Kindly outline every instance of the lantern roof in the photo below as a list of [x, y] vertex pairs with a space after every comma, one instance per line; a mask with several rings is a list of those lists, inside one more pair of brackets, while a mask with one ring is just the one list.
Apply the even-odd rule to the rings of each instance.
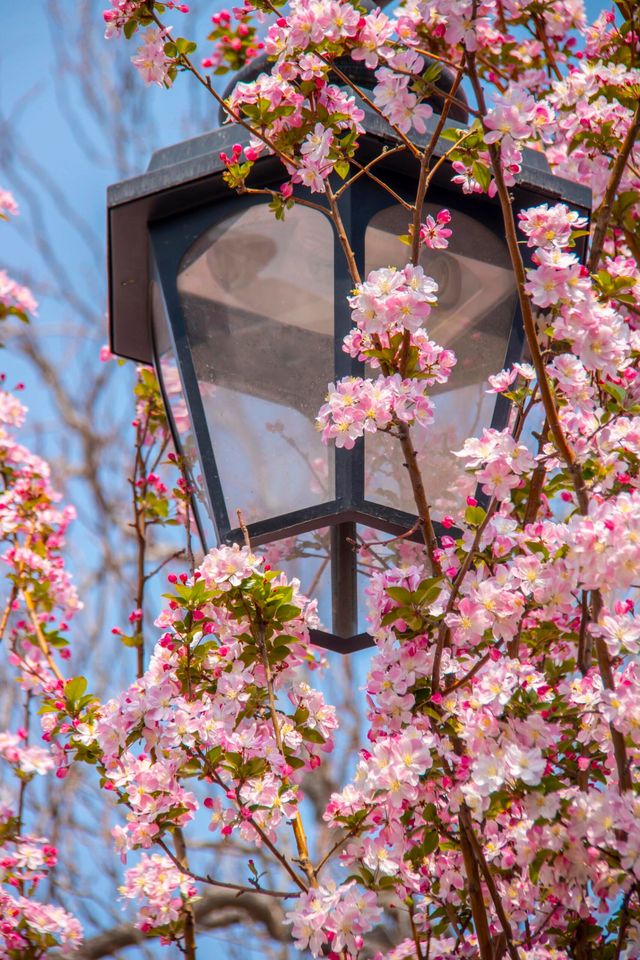
[[[233, 143], [248, 144], [249, 132], [240, 126], [228, 124], [216, 130], [155, 151], [145, 173], [110, 186], [107, 191], [108, 235], [109, 315], [110, 348], [115, 354], [145, 363], [152, 363], [148, 229], [149, 223], [210, 203], [229, 198], [231, 191], [222, 178], [225, 166], [218, 154], [229, 151]], [[586, 212], [591, 211], [592, 191], [583, 185], [552, 174], [544, 154], [530, 149], [524, 149], [521, 172], [516, 177], [517, 186], [531, 194], [530, 202], [563, 201]], [[395, 138], [387, 123], [371, 109], [365, 107], [363, 146], [366, 140], [378, 148]], [[256, 163], [256, 171], [265, 182], [282, 179], [282, 165], [276, 157], [266, 155]], [[409, 176], [415, 175], [415, 159], [400, 152], [388, 162], [394, 170]], [[427, 145], [439, 119], [434, 115], [428, 122], [425, 134], [414, 138], [417, 147]], [[437, 158], [451, 148], [451, 141], [440, 138], [433, 154]], [[448, 119], [448, 128], [466, 129], [465, 125]], [[447, 185], [448, 175], [442, 170], [440, 185]], [[473, 195], [469, 197], [470, 208], [474, 202]]]

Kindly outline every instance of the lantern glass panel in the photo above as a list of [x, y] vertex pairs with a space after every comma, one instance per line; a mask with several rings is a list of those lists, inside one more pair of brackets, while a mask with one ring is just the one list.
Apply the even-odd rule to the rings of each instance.
[[327, 218], [315, 210], [297, 207], [287, 212], [285, 224], [279, 223], [266, 204], [257, 204], [232, 214], [202, 234], [183, 257], [179, 269], [177, 286], [198, 385], [230, 518], [240, 509], [246, 522], [255, 522], [326, 502], [334, 498], [333, 454], [315, 429], [315, 418], [334, 374], [333, 233]]
[[212, 547], [217, 541], [213, 516], [206, 489], [206, 484], [174, 349], [170, 339], [170, 332], [166, 311], [157, 280], [153, 285], [152, 293], [155, 366], [158, 375], [166, 410], [173, 426], [192, 491], [192, 504], [201, 537], [205, 546]]
[[340, 588], [335, 593], [332, 575], [332, 553], [331, 528], [325, 527], [263, 545], [259, 548], [273, 569], [283, 569], [289, 577], [296, 577], [300, 582], [302, 593], [317, 601], [317, 610], [321, 631], [345, 640], [369, 630], [369, 604], [366, 591], [370, 586], [371, 574], [400, 565], [408, 566], [424, 562], [424, 547], [422, 543], [394, 538], [364, 524], [353, 524], [353, 536], [349, 541], [349, 549], [355, 566], [356, 588], [356, 607], [350, 624], [342, 626], [336, 614], [336, 603], [340, 603]]
[[[457, 362], [447, 383], [429, 388], [435, 407], [435, 422], [428, 428], [415, 427], [412, 432], [435, 518], [443, 517], [465, 495], [473, 492], [473, 481], [465, 474], [463, 463], [451, 453], [461, 448], [466, 437], [479, 434], [491, 424], [496, 402], [496, 395], [487, 393], [487, 378], [504, 367], [516, 303], [516, 287], [506, 243], [479, 220], [456, 210], [452, 214], [450, 246], [445, 250], [423, 249], [420, 262], [426, 273], [439, 283], [439, 299], [425, 324], [431, 339], [455, 352]], [[376, 433], [365, 438], [365, 499], [414, 513], [415, 505], [407, 472], [398, 453], [398, 442], [386, 434]], [[377, 212], [368, 223], [365, 236], [365, 272], [389, 266], [402, 267], [407, 261], [407, 248], [397, 238], [407, 230], [407, 213], [402, 207], [394, 205]], [[442, 207], [426, 203], [423, 215], [436, 215]]]

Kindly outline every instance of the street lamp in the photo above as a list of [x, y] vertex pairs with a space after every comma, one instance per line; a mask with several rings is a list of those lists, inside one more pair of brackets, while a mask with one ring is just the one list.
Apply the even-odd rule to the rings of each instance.
[[[342, 351], [342, 339], [352, 326], [346, 299], [353, 286], [331, 221], [319, 210], [297, 205], [278, 223], [263, 196], [234, 195], [223, 182], [221, 152], [230, 153], [233, 142], [248, 143], [244, 130], [229, 126], [154, 153], [146, 173], [108, 188], [110, 336], [112, 352], [156, 367], [177, 446], [191, 466], [194, 510], [204, 546], [242, 541], [236, 510], [241, 511], [255, 545], [298, 539], [295, 564], [324, 599], [319, 613], [327, 627], [314, 638], [327, 648], [350, 652], [369, 644], [360, 601], [362, 578], [355, 546], [371, 529], [399, 535], [416, 523], [410, 485], [389, 435], [375, 433], [349, 451], [323, 446], [314, 421], [330, 382], [348, 375], [362, 375], [362, 365]], [[439, 303], [428, 321], [432, 339], [454, 350], [459, 359], [447, 384], [435, 390], [436, 428], [414, 437], [437, 525], [466, 479], [451, 452], [484, 427], [504, 427], [508, 416], [508, 401], [486, 393], [486, 378], [523, 355], [523, 331], [499, 205], [485, 195], [466, 195], [451, 180], [451, 168], [444, 162], [434, 176], [423, 213], [450, 208], [454, 232], [447, 251], [427, 251], [423, 266], [439, 283]], [[340, 212], [362, 276], [374, 268], [405, 264], [408, 252], [397, 237], [407, 232], [407, 212], [383, 187], [363, 175], [339, 198]], [[544, 202], [563, 200], [582, 213], [590, 212], [590, 190], [550, 174], [543, 154], [527, 151], [513, 193], [515, 211]], [[414, 201], [418, 163], [405, 151], [380, 159], [374, 172], [406, 201]], [[389, 127], [376, 115], [367, 111], [357, 159], [364, 165], [395, 143]], [[284, 177], [280, 160], [266, 156], [255, 163], [250, 186], [278, 188]], [[382, 563], [386, 549], [378, 543], [366, 553]], [[440, 141], [434, 161], [452, 144]], [[433, 126], [415, 143], [428, 142]]]

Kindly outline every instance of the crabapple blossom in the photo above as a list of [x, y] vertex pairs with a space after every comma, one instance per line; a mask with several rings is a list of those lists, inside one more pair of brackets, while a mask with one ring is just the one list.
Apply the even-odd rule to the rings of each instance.
[[365, 434], [387, 429], [394, 423], [413, 423], [426, 426], [433, 422], [433, 404], [425, 394], [423, 385], [420, 381], [404, 380], [397, 374], [392, 377], [380, 377], [375, 381], [349, 378], [330, 385], [326, 403], [320, 409], [317, 420], [324, 441], [335, 440], [336, 446], [351, 450], [356, 440]]
[[148, 932], [157, 927], [170, 927], [179, 920], [185, 903], [194, 902], [197, 891], [189, 879], [183, 875], [168, 857], [156, 854], [150, 856], [143, 853], [139, 864], [127, 870], [124, 883], [120, 888], [120, 894], [124, 898], [143, 902], [139, 909], [137, 925], [143, 932]]
[[140, 73], [146, 85], [156, 84], [163, 87], [171, 85], [172, 81], [170, 73], [173, 62], [166, 54], [164, 48], [167, 35], [171, 28], [162, 29], [152, 26], [147, 28], [141, 36], [143, 43], [137, 48], [136, 55], [130, 60]]
[[12, 194], [7, 190], [0, 188], [0, 219], [8, 219], [8, 215], [18, 215], [18, 205]]
[[426, 131], [426, 122], [433, 113], [433, 109], [429, 104], [420, 102], [418, 96], [409, 90], [411, 75], [420, 75], [425, 63], [424, 58], [412, 51], [405, 51], [389, 57], [386, 65], [376, 70], [377, 83], [374, 89], [374, 102], [391, 124], [404, 133], [408, 133], [412, 128], [420, 134]]
[[446, 225], [451, 222], [451, 215], [448, 210], [442, 209], [435, 217], [428, 215], [425, 220], [420, 229], [420, 240], [428, 247], [434, 249], [446, 249], [449, 244], [448, 238], [451, 236], [452, 232]]

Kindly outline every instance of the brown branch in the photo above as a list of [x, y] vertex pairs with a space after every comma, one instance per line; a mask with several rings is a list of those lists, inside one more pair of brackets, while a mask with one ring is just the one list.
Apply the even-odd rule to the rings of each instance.
[[64, 683], [64, 678], [52, 657], [50, 649], [38, 618], [37, 612], [31, 595], [26, 589], [22, 588], [21, 593], [31, 621], [40, 649], [44, 656], [50, 669], [58, 681]]
[[[257, 822], [254, 817], [250, 817], [247, 822], [250, 824], [259, 836], [262, 842], [289, 875], [302, 892], [307, 892], [307, 888], [305, 884], [295, 871], [284, 854], [279, 851], [266, 832]], [[205, 756], [199, 752], [198, 756], [208, 770], [213, 780], [228, 794], [229, 789], [224, 782], [215, 769], [210, 766]], [[290, 896], [290, 894], [275, 894], [271, 892], [261, 890], [260, 892], [276, 896]], [[236, 802], [239, 808], [242, 804], [238, 796], [238, 791], [236, 787]]]
[[[177, 868], [186, 876], [197, 882], [217, 888], [236, 892], [237, 897], [246, 893], [253, 893], [255, 889], [246, 885], [218, 880], [209, 875], [201, 875], [185, 867], [166, 843], [161, 839], [154, 842], [162, 849]], [[263, 888], [259, 888], [256, 892], [263, 896], [279, 899], [289, 899], [297, 896], [297, 892], [275, 890]], [[294, 874], [290, 874], [304, 893], [305, 889], [296, 878]], [[217, 782], [222, 783], [219, 779]]]
[[470, 814], [467, 805], [463, 804], [458, 817], [460, 837], [460, 844], [464, 862], [472, 914], [479, 948], [480, 960], [493, 960], [493, 952], [490, 932], [488, 922], [486, 905], [483, 899], [479, 870], [466, 827], [471, 822]]
[[[277, 190], [265, 188], [253, 188], [243, 187], [242, 189], [238, 189], [238, 193], [245, 195], [262, 195], [274, 198], [282, 199], [282, 193]], [[290, 196], [295, 205], [303, 206], [317, 211], [328, 217], [330, 216], [329, 212], [327, 208], [313, 202], [297, 196]]]
[[18, 594], [17, 586], [14, 584], [13, 586], [2, 616], [0, 623], [0, 642], [4, 638], [4, 634], [6, 629], [9, 617]]
[[[609, 726], [618, 775], [619, 789], [622, 793], [632, 788], [632, 781], [624, 736], [611, 722]], [[600, 675], [605, 689], [615, 692], [615, 686], [611, 664], [605, 640], [602, 636], [596, 636], [595, 641], [596, 653]], [[591, 615], [592, 621], [597, 623], [601, 614], [603, 605], [602, 597], [599, 590], [594, 590], [592, 594], [592, 610]]]
[[[575, 452], [564, 434], [539, 345], [531, 302], [524, 289], [526, 275], [518, 243], [510, 196], [503, 177], [499, 148], [492, 144], [488, 146], [502, 212], [507, 243], [513, 265], [526, 336], [538, 381], [538, 386], [548, 422], [557, 450], [565, 463], [573, 484], [581, 515], [588, 516], [589, 504], [588, 491]], [[616, 761], [620, 791], [630, 789], [631, 780], [624, 736], [610, 723], [610, 729]], [[596, 646], [599, 668], [604, 687], [610, 690], [615, 689], [611, 664], [604, 640], [597, 637]], [[467, 53], [468, 71], [480, 110], [486, 115], [486, 106], [483, 91], [477, 72], [473, 53]], [[593, 606], [602, 608], [602, 601], [599, 591], [593, 591]], [[636, 110], [640, 125], [640, 102]], [[623, 164], [618, 179], [622, 176]]]
[[450, 685], [445, 687], [444, 693], [447, 694], [461, 687], [475, 676], [483, 666], [487, 663], [490, 658], [490, 654], [487, 653], [470, 668], [468, 672], [462, 677]]
[[[144, 503], [141, 503], [140, 490], [137, 481], [144, 481], [146, 472], [142, 450], [148, 430], [150, 413], [148, 409], [144, 420], [136, 424], [135, 456], [131, 484], [133, 507], [133, 526], [136, 538], [136, 579], [135, 606], [136, 610], [143, 610], [144, 604], [144, 596], [146, 584], [145, 567], [147, 540], [147, 528]], [[136, 677], [141, 678], [144, 674], [145, 669], [144, 642], [144, 628], [143, 619], [135, 621], [134, 636], [137, 642], [136, 649]]]
[[[195, 920], [193, 906], [191, 903], [184, 906], [184, 952], [185, 960], [195, 960], [196, 954], [195, 927]], [[187, 873], [188, 871], [188, 856], [183, 832], [178, 826], [173, 830], [176, 856]]]
[[[286, 763], [286, 757], [276, 704], [272, 670], [266, 647], [264, 625], [259, 622], [258, 627], [257, 643], [264, 668], [271, 721], [278, 750]], [[309, 885], [314, 887], [318, 885], [314, 868], [310, 859], [307, 839], [300, 811], [296, 810], [291, 822], [298, 852], [298, 858], [301, 866], [308, 879]], [[283, 785], [288, 785], [289, 781], [288, 777], [283, 777]]]
[[519, 960], [519, 953], [515, 945], [513, 932], [503, 907], [501, 899], [481, 846], [475, 834], [470, 816], [462, 818], [463, 827], [466, 831], [475, 856], [487, 886], [505, 937], [507, 951], [512, 960]]
[[[451, 105], [450, 98], [444, 105], [429, 143], [425, 148], [420, 159], [420, 167], [413, 221], [411, 229], [411, 261], [413, 265], [417, 265], [419, 257], [420, 241], [420, 226], [426, 190], [428, 183], [428, 169], [439, 139], [447, 120]], [[458, 68], [454, 81], [448, 96], [452, 99], [459, 88], [464, 72], [464, 59]]]
[[440, 563], [435, 554], [438, 547], [438, 542], [431, 516], [425, 488], [420, 469], [417, 462], [417, 452], [413, 443], [408, 425], [399, 421], [396, 425], [398, 430], [401, 445], [410, 479], [424, 541], [430, 562], [433, 575], [439, 575], [441, 571]]
[[335, 193], [335, 198], [337, 199], [360, 178], [365, 175], [378, 163], [382, 160], [391, 156], [396, 153], [403, 152], [406, 148], [403, 144], [390, 149], [385, 146], [375, 157], [364, 166], [360, 165], [357, 173], [348, 179]]
[[[277, 942], [286, 943], [290, 940], [289, 928], [283, 924], [284, 914], [273, 902], [267, 902], [257, 893], [244, 893], [240, 896], [228, 894], [216, 893], [205, 896], [194, 905], [194, 914], [197, 927], [203, 930], [249, 921], [260, 925], [271, 938]], [[132, 924], [123, 924], [105, 931], [85, 941], [74, 954], [74, 960], [100, 960], [105, 957], [113, 957], [119, 951], [128, 947], [149, 942], [150, 938]], [[51, 953], [51, 960], [61, 960], [61, 954]]]
[[[357, 160], [353, 159], [351, 162], [373, 182], [379, 186], [395, 200], [400, 205], [408, 211], [413, 209], [413, 205], [406, 201], [384, 181], [371, 172], [372, 162], [363, 167]], [[377, 159], [383, 155], [380, 153]], [[336, 197], [339, 195], [336, 192]]]
[[581, 594], [581, 616], [578, 641], [577, 666], [583, 675], [587, 673], [592, 664], [593, 648], [592, 636], [589, 630], [590, 615], [588, 599], [588, 591], [583, 590]]
[[[540, 460], [534, 469], [531, 479], [529, 494], [526, 505], [523, 522], [523, 526], [532, 523], [536, 520], [540, 506], [544, 483], [546, 476], [546, 465], [544, 461]], [[546, 418], [544, 424], [541, 430], [538, 449], [538, 454], [541, 455], [544, 444], [546, 440], [549, 427]]]
[[633, 117], [620, 149], [615, 159], [603, 198], [597, 213], [590, 248], [588, 266], [592, 273], [596, 271], [601, 255], [617, 192], [629, 157], [640, 132], [640, 100], [636, 106]]
[[[510, 195], [504, 179], [499, 147], [491, 143], [487, 148], [491, 159], [492, 169], [502, 213], [506, 239], [514, 271], [518, 296], [527, 340], [538, 381], [541, 397], [547, 418], [556, 446], [570, 473], [582, 512], [586, 513], [588, 509], [588, 499], [585, 483], [575, 452], [564, 434], [539, 344], [531, 300], [525, 291], [526, 274], [518, 242]], [[468, 72], [482, 115], [486, 115], [486, 106], [484, 95], [475, 64], [474, 53], [467, 52]]]
[[630, 919], [630, 911], [629, 906], [632, 895], [637, 886], [635, 883], [625, 895], [620, 915], [620, 925], [616, 945], [616, 951], [614, 960], [620, 960], [623, 950], [624, 942]]
[[[445, 611], [445, 616], [452, 611], [465, 577], [468, 572], [485, 530], [498, 505], [497, 499], [493, 498], [489, 505], [485, 517], [476, 532], [472, 543], [453, 582], [451, 593]], [[440, 684], [440, 674], [442, 654], [450, 634], [449, 628], [443, 619], [437, 638], [433, 664], [431, 682], [432, 694], [438, 691]]]
[[380, 108], [364, 93], [362, 89], [331, 61], [327, 58], [316, 51], [316, 55], [327, 64], [330, 68], [346, 86], [350, 87], [365, 104], [385, 121], [406, 147], [417, 158], [420, 152], [413, 142], [394, 124], [388, 119]]
[[359, 284], [361, 280], [355, 257], [347, 236], [335, 195], [328, 181], [325, 181], [325, 193], [330, 206], [333, 220], [347, 263], [350, 275], [354, 284]]
[[249, 532], [241, 510], [237, 509], [236, 514], [237, 512], [238, 523], [243, 536], [245, 546], [251, 551], [251, 542]]

